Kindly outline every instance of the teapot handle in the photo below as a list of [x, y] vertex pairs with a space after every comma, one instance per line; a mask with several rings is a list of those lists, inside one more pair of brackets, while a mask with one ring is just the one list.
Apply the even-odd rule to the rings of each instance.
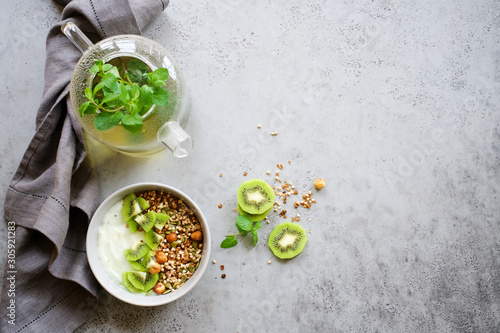
[[180, 158], [188, 156], [191, 152], [193, 148], [193, 140], [183, 129], [178, 122], [174, 121], [168, 121], [159, 129], [158, 134], [158, 140], [166, 146], [173, 152], [175, 157]]
[[61, 30], [76, 47], [83, 53], [88, 49], [94, 45], [86, 35], [71, 21], [67, 21], [61, 26]]

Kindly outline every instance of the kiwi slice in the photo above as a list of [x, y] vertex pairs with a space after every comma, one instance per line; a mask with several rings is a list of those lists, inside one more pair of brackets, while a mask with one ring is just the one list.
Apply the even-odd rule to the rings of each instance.
[[128, 278], [128, 273], [130, 272], [123, 272], [122, 275], [122, 283], [127, 289], [128, 290], [133, 293], [140, 293], [144, 291], [133, 286], [131, 282], [130, 282]]
[[241, 207], [242, 210], [250, 214], [256, 215], [263, 214], [274, 206], [275, 198], [275, 193], [271, 186], [264, 181], [259, 179], [253, 179], [244, 182], [240, 185], [237, 192], [238, 198], [238, 203]]
[[136, 261], [144, 257], [150, 250], [150, 249], [146, 243], [140, 241], [136, 241], [129, 250], [125, 250], [125, 254], [128, 261]]
[[135, 220], [142, 229], [146, 232], [150, 231], [153, 227], [155, 223], [156, 219], [156, 213], [152, 211], [142, 214], [136, 217]]
[[143, 210], [140, 205], [135, 194], [131, 193], [125, 197], [122, 209], [122, 213], [125, 220], [126, 221], [130, 218], [139, 215]]
[[154, 252], [152, 251], [148, 251], [148, 252], [143, 258], [141, 262], [142, 265], [146, 271], [150, 268], [148, 266], [151, 260], [154, 260]]
[[158, 230], [162, 230], [164, 226], [169, 219], [171, 217], [167, 214], [163, 213], [156, 213], [156, 221], [154, 225]]
[[144, 291], [145, 282], [147, 277], [148, 273], [144, 272], [134, 271], [128, 271], [130, 272], [126, 272], [126, 276], [129, 282], [137, 289]]
[[238, 203], [238, 207], [237, 207], [239, 215], [242, 215], [247, 216], [254, 222], [262, 221], [272, 210], [274, 208], [272, 207], [266, 211], [262, 214], [250, 214], [244, 211]]
[[145, 243], [149, 246], [150, 249], [154, 251], [158, 246], [161, 242], [164, 237], [151, 230], [151, 231], [145, 233], [144, 235], [145, 239]]
[[149, 257], [151, 258], [145, 259], [142, 263], [142, 264], [146, 271], [150, 271], [149, 270], [152, 266], [155, 261], [156, 263], [156, 261], [153, 257]]
[[137, 197], [136, 200], [139, 205], [141, 209], [141, 211], [143, 211], [150, 208], [150, 206], [149, 201], [142, 197]]
[[128, 225], [129, 229], [131, 233], [135, 233], [138, 230], [139, 226], [137, 222], [135, 222], [134, 217], [131, 217], [126, 220], [126, 221]]
[[303, 227], [295, 223], [285, 222], [276, 226], [270, 234], [268, 244], [274, 255], [282, 259], [289, 259], [296, 256], [302, 252], [307, 242], [306, 232]]
[[137, 260], [139, 261], [129, 261], [129, 263], [134, 270], [139, 271], [146, 271], [146, 269], [143, 265], [141, 260]]
[[147, 273], [146, 278], [144, 284], [144, 291], [147, 291], [153, 288], [156, 284], [159, 279], [159, 274], [153, 274]]

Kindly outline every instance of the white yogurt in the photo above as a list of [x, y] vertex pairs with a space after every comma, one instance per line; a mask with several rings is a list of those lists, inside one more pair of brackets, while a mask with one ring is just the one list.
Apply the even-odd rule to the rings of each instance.
[[135, 241], [144, 240], [144, 232], [139, 231], [131, 233], [124, 219], [121, 211], [123, 206], [123, 200], [119, 200], [106, 214], [99, 228], [97, 242], [99, 259], [100, 259], [106, 272], [116, 283], [120, 284], [122, 280], [122, 272], [133, 270], [125, 257], [125, 250], [130, 248]]

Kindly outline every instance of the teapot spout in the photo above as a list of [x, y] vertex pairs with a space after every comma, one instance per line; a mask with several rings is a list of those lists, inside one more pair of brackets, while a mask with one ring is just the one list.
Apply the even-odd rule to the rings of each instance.
[[191, 152], [193, 148], [194, 143], [192, 139], [183, 129], [178, 122], [174, 121], [169, 121], [160, 128], [158, 132], [158, 140], [170, 149], [173, 153], [175, 157], [180, 158], [188, 156]]

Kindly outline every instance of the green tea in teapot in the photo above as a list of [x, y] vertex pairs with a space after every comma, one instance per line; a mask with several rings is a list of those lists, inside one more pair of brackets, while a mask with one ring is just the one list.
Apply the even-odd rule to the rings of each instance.
[[71, 104], [77, 118], [85, 132], [97, 140], [120, 152], [137, 156], [148, 155], [162, 150], [167, 147], [179, 158], [189, 155], [193, 147], [193, 141], [183, 128], [187, 123], [190, 113], [190, 101], [182, 74], [170, 54], [159, 44], [149, 39], [135, 35], [119, 35], [110, 37], [93, 44], [74, 23], [68, 21], [60, 28], [83, 54], [76, 66], [70, 83], [70, 94]]
[[113, 58], [115, 65], [111, 62], [105, 63], [100, 60], [94, 60], [95, 64], [88, 70], [95, 75], [91, 87], [85, 88], [85, 96], [88, 100], [78, 108], [83, 119], [87, 115], [94, 115], [94, 124], [96, 128], [103, 131], [108, 130], [120, 124], [126, 130], [134, 134], [140, 133], [143, 125], [143, 117], [155, 111], [153, 106], [163, 106], [168, 104], [169, 94], [165, 86], [169, 71], [165, 68], [161, 68], [151, 71], [146, 64], [137, 59], [125, 58]]

